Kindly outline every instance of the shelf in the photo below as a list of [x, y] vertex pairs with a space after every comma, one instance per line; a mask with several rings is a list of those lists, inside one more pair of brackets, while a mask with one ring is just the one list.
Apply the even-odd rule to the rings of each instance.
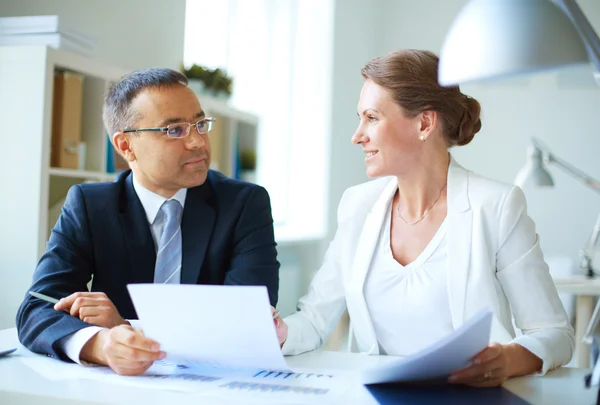
[[118, 80], [127, 73], [126, 71], [106, 64], [91, 57], [83, 55], [73, 52], [60, 49], [56, 49], [51, 47], [46, 47], [47, 49], [49, 61], [56, 67], [74, 71], [89, 76], [99, 78], [105, 80]]
[[244, 111], [239, 110], [230, 106], [225, 102], [214, 98], [205, 94], [198, 94], [196, 93], [200, 101], [202, 107], [209, 115], [214, 114], [223, 116], [254, 126], [258, 126], [258, 118], [254, 115]]
[[48, 173], [52, 176], [73, 178], [100, 181], [105, 181], [110, 182], [115, 180], [117, 173], [109, 173], [90, 171], [70, 169], [58, 168], [50, 168]]

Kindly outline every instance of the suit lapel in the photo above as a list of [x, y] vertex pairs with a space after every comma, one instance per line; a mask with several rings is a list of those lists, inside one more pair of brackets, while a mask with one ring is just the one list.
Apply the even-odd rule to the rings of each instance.
[[456, 330], [464, 321], [466, 293], [470, 264], [472, 241], [472, 213], [468, 196], [468, 171], [463, 168], [452, 158], [448, 174], [448, 212], [449, 228], [448, 235], [452, 235], [448, 239], [448, 292], [453, 325]]
[[182, 263], [181, 284], [197, 284], [206, 253], [207, 248], [210, 242], [216, 218], [216, 213], [213, 207], [206, 202], [213, 194], [212, 188], [208, 179], [203, 185], [189, 189], [186, 198], [182, 219], [181, 229], [182, 233]]
[[130, 280], [135, 283], [152, 283], [154, 276], [154, 269], [156, 257], [155, 248], [145, 211], [134, 189], [132, 181], [132, 174], [130, 173], [125, 180], [124, 185], [126, 198], [120, 202], [120, 219], [124, 234], [130, 263], [131, 275]]
[[359, 239], [352, 267], [352, 279], [351, 284], [352, 296], [355, 297], [352, 314], [352, 321], [356, 331], [360, 331], [366, 340], [360, 339], [362, 344], [367, 346], [367, 350], [369, 354], [378, 354], [378, 346], [370, 315], [366, 303], [364, 295], [364, 285], [381, 230], [384, 224], [388, 204], [395, 193], [397, 188], [397, 184], [396, 179], [392, 179], [383, 190], [381, 196], [374, 205], [371, 211], [367, 214]]

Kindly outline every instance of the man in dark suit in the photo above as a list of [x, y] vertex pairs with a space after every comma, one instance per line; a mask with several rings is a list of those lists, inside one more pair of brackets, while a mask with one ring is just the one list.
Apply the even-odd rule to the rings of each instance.
[[[103, 117], [115, 148], [127, 161], [131, 169], [119, 175], [115, 183], [77, 184], [70, 189], [60, 217], [52, 232], [45, 251], [36, 268], [30, 290], [63, 299], [54, 306], [27, 294], [17, 314], [17, 325], [20, 341], [32, 351], [79, 363], [88, 362], [107, 365], [120, 374], [133, 375], [142, 373], [156, 360], [165, 356], [157, 343], [146, 337], [136, 325], [136, 314], [126, 288], [129, 283], [166, 283], [232, 285], [266, 285], [272, 306], [277, 302], [279, 265], [277, 261], [269, 196], [262, 187], [233, 180], [209, 169], [210, 161], [209, 133], [214, 119], [205, 116], [197, 97], [187, 86], [186, 77], [170, 69], [150, 69], [131, 73], [110, 88], [105, 99]], [[202, 308], [180, 308], [191, 316]], [[86, 287], [91, 280], [91, 293]]]

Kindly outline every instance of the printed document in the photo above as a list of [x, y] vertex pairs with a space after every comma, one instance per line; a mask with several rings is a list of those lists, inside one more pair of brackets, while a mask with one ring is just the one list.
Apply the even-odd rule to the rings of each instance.
[[272, 317], [266, 286], [232, 286], [157, 284], [130, 284], [128, 289], [145, 335], [159, 342], [162, 350], [168, 354], [166, 360], [178, 364], [212, 366], [216, 368], [239, 369], [268, 369], [284, 371], [289, 370], [281, 351]]
[[374, 384], [379, 383], [423, 381], [444, 378], [456, 371], [469, 365], [472, 357], [487, 347], [490, 336], [492, 316], [491, 310], [484, 309], [448, 336], [413, 356], [398, 358], [398, 360], [365, 369], [361, 372], [361, 380], [363, 384]]

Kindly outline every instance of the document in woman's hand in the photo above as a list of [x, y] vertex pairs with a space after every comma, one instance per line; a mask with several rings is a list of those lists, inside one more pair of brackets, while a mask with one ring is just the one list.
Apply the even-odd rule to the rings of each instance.
[[419, 381], [431, 380], [443, 378], [460, 369], [469, 365], [471, 358], [484, 349], [488, 345], [490, 336], [492, 316], [491, 309], [484, 309], [452, 333], [417, 354], [363, 370], [361, 380], [365, 384]]

